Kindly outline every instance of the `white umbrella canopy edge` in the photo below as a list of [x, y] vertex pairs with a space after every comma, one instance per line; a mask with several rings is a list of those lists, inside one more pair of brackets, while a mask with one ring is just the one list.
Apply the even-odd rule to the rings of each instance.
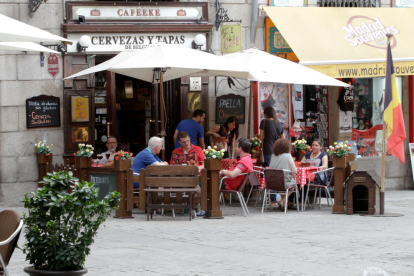
[[144, 80], [149, 82], [153, 82], [153, 69], [158, 68], [165, 68], [167, 69], [163, 76], [163, 80], [166, 81], [181, 77], [199, 73], [207, 72], [211, 70], [215, 71], [221, 68], [220, 72], [226, 72], [231, 71], [246, 78], [248, 74], [242, 67], [235, 64], [222, 65], [223, 59], [219, 56], [208, 53], [187, 48], [182, 46], [170, 45], [164, 45], [160, 46], [138, 50], [126, 51], [121, 52], [110, 60], [79, 72], [65, 78], [65, 80], [101, 71], [107, 70], [138, 79]]
[[338, 86], [348, 87], [350, 85], [324, 74], [291, 61], [278, 57], [257, 49], [252, 48], [243, 51], [231, 54], [225, 55], [222, 57], [233, 62], [239, 61], [244, 66], [248, 67], [250, 75], [247, 79], [252, 81], [299, 84], [317, 85]]
[[220, 57], [207, 52], [192, 49], [179, 45], [164, 45], [157, 47], [152, 47], [141, 50], [136, 50], [134, 54], [129, 57], [129, 59], [125, 59], [114, 65], [111, 69], [126, 69], [147, 68], [147, 70], [151, 68], [165, 68], [169, 69], [176, 68], [182, 68], [193, 69], [197, 71], [210, 70], [216, 70], [240, 72], [245, 72], [246, 70], [236, 65], [228, 65], [230, 64], [223, 65], [224, 60]]
[[72, 45], [72, 41], [56, 35], [50, 33], [41, 29], [11, 18], [4, 15], [0, 14], [0, 42], [45, 42], [49, 43], [56, 42], [64, 42]]
[[63, 79], [64, 80], [70, 79], [98, 72], [103, 71], [109, 70], [112, 66], [114, 64], [122, 60], [130, 57], [135, 52], [131, 51], [124, 51], [122, 52], [110, 59], [100, 64], [91, 67], [69, 76]]
[[4, 50], [23, 51], [29, 51], [42, 52], [46, 52], [60, 54], [60, 52], [55, 51], [48, 48], [32, 42], [0, 42], [0, 50]]

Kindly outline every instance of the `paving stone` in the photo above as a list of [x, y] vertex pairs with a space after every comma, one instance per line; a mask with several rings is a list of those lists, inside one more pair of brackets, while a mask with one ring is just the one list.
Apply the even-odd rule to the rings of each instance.
[[[239, 205], [223, 207], [224, 220], [209, 220], [197, 218], [189, 223], [187, 215], [177, 215], [175, 219], [170, 215], [156, 215], [153, 220], [146, 222], [146, 215], [138, 211], [134, 211], [134, 219], [120, 220], [110, 217], [99, 230], [90, 254], [86, 259], [89, 276], [114, 275], [275, 275], [291, 275], [338, 276], [359, 275], [370, 267], [383, 270], [390, 275], [412, 275], [413, 270], [414, 244], [412, 237], [412, 230], [414, 226], [414, 191], [386, 191], [386, 212], [403, 214], [403, 217], [373, 217], [354, 215], [332, 215], [330, 206], [322, 205], [322, 210], [312, 209], [302, 212], [291, 210], [286, 214], [278, 210], [261, 213], [261, 209], [249, 206], [251, 215], [245, 218]], [[8, 267], [11, 275], [24, 276], [23, 268], [29, 265], [21, 251], [16, 250]], [[24, 239], [22, 235], [18, 244], [23, 247]], [[24, 208], [13, 208], [22, 213]]]

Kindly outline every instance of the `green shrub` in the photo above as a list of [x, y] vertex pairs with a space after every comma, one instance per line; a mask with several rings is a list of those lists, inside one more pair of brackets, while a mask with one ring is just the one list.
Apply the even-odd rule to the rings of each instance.
[[26, 242], [23, 251], [26, 255], [26, 259], [37, 269], [60, 271], [83, 269], [85, 258], [90, 252], [90, 248], [99, 227], [111, 213], [112, 209], [117, 209], [120, 194], [116, 191], [106, 196], [102, 201], [98, 201], [98, 188], [93, 187], [94, 183], [84, 182], [78, 183], [78, 178], [74, 177], [72, 172], [61, 171], [50, 173], [39, 183], [45, 183], [43, 187], [32, 193], [32, 198], [27, 193], [22, 201], [29, 212], [27, 216], [24, 212], [23, 217], [26, 228], [25, 236]]

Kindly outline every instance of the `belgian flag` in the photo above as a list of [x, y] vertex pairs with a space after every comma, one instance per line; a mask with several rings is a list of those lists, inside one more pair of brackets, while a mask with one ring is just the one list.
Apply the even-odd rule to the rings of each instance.
[[384, 111], [384, 121], [387, 125], [387, 134], [388, 144], [387, 151], [398, 158], [403, 165], [405, 163], [404, 140], [406, 139], [406, 135], [403, 115], [401, 103], [398, 92], [395, 75], [391, 51], [390, 43], [388, 40], [387, 55], [387, 69], [386, 73]]

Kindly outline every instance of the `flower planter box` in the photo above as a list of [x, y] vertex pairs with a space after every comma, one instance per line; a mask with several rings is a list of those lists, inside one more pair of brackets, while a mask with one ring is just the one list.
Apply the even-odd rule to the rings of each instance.
[[86, 168], [91, 167], [91, 159], [93, 158], [89, 157], [75, 157], [75, 167], [80, 168]]
[[356, 160], [355, 159], [355, 154], [353, 153], [349, 153], [347, 157], [346, 156], [346, 161], [349, 162]]
[[260, 157], [260, 151], [255, 150], [251, 150], [251, 157], [252, 159], [256, 159]]
[[222, 160], [220, 159], [205, 159], [204, 162], [204, 167], [208, 170], [221, 170], [222, 168]]
[[50, 153], [48, 155], [41, 153], [42, 154], [37, 154], [37, 163], [42, 164], [48, 163], [52, 163], [53, 159], [53, 155], [54, 154]]
[[303, 153], [300, 151], [298, 152], [294, 152], [292, 153], [292, 157], [295, 157], [295, 161], [297, 162], [301, 162], [301, 161], [305, 155], [305, 153]]
[[346, 166], [346, 157], [333, 157], [333, 167], [340, 168], [345, 168]]
[[127, 159], [123, 160], [114, 160], [114, 168], [118, 171], [127, 171], [130, 167], [131, 169], [131, 159]]

